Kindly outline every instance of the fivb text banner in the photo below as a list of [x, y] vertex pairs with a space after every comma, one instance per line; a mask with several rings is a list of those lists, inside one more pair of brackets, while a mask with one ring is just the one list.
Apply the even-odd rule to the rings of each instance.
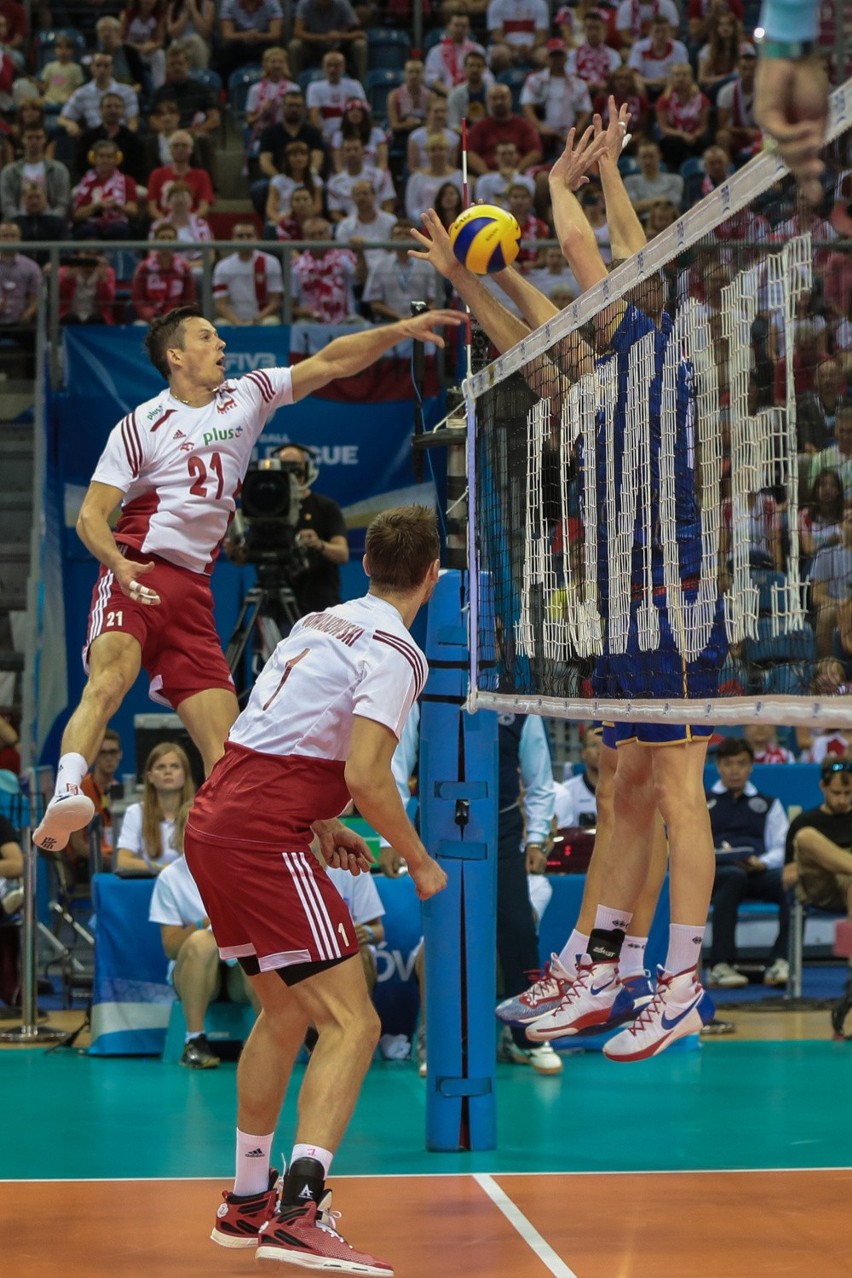
[[[276, 413], [259, 440], [258, 456], [264, 457], [289, 439], [316, 446], [321, 475], [315, 487], [345, 508], [364, 499], [405, 489], [413, 483], [410, 442], [413, 425], [413, 392], [405, 364], [397, 358], [379, 361], [370, 377], [335, 385], [352, 388], [355, 396], [343, 405], [338, 399], [313, 396]], [[110, 430], [119, 419], [162, 390], [162, 379], [150, 364], [142, 346], [143, 328], [80, 328], [64, 332], [66, 387], [56, 399], [54, 456], [66, 484], [86, 487]], [[291, 362], [291, 331], [288, 327], [222, 328], [228, 377]], [[426, 424], [436, 423], [441, 414], [441, 400], [433, 395], [424, 402]], [[324, 343], [353, 329], [322, 327]], [[305, 357], [297, 341], [293, 362]]]

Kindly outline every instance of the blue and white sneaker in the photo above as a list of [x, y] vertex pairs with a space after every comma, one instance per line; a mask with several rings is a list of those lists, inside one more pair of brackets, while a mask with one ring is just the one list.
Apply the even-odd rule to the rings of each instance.
[[507, 1025], [525, 1025], [559, 1006], [573, 977], [561, 964], [557, 955], [552, 952], [550, 961], [541, 977], [537, 980], [524, 992], [502, 1001], [496, 1008], [496, 1016]]
[[654, 996], [654, 990], [650, 980], [650, 973], [646, 972], [628, 977], [621, 977], [621, 988], [612, 1006], [608, 1020], [590, 1032], [603, 1033], [610, 1029], [614, 1029], [627, 1022], [634, 1020], [652, 1000]]
[[[622, 989], [615, 962], [595, 963], [588, 954], [581, 959], [575, 979], [567, 984], [561, 1002], [550, 1012], [540, 1016], [526, 1027], [526, 1035], [531, 1041], [539, 1042], [582, 1033], [599, 1033], [609, 1023], [613, 1007]], [[630, 1015], [633, 1015], [631, 998]]]
[[715, 1008], [712, 1000], [698, 981], [695, 970], [670, 975], [658, 967], [657, 990], [652, 998], [629, 1025], [604, 1045], [603, 1052], [611, 1060], [622, 1062], [643, 1060], [660, 1053], [681, 1037], [698, 1032], [713, 1019]]

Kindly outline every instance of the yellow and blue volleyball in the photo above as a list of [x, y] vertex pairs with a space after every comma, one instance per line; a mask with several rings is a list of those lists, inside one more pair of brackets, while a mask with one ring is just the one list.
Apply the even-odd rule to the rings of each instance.
[[473, 273], [483, 275], [500, 271], [513, 263], [519, 252], [521, 233], [520, 225], [512, 214], [497, 205], [482, 204], [473, 206], [458, 216], [449, 228], [450, 241], [456, 258]]

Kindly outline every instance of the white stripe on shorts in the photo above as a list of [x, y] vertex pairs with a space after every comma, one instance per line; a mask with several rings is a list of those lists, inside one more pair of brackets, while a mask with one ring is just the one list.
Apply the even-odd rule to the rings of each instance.
[[107, 571], [98, 583], [96, 595], [90, 621], [87, 646], [102, 633], [103, 628], [105, 608], [115, 581], [115, 577], [113, 571]]
[[339, 946], [332, 922], [305, 853], [285, 853], [283, 859], [291, 875], [301, 902], [315, 942], [320, 960], [328, 960], [341, 957]]

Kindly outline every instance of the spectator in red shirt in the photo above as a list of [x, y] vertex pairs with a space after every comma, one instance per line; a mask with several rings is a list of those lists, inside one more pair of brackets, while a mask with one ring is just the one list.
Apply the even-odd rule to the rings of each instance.
[[29, 24], [25, 7], [17, 0], [0, 0], [0, 14], [6, 18], [6, 34], [4, 42], [9, 49], [23, 53], [23, 48], [29, 32]]
[[601, 115], [604, 127], [608, 127], [609, 115], [608, 99], [611, 95], [615, 100], [616, 109], [620, 111], [621, 105], [627, 105], [630, 112], [629, 131], [631, 135], [631, 141], [627, 149], [628, 154], [634, 154], [639, 144], [649, 136], [653, 118], [649, 101], [637, 88], [636, 79], [633, 69], [625, 64], [613, 71], [610, 77], [607, 93], [597, 96], [593, 101], [593, 111]]
[[655, 106], [660, 134], [660, 151], [669, 169], [675, 172], [686, 159], [699, 156], [709, 140], [708, 129], [710, 102], [697, 85], [690, 64], [674, 64], [670, 71], [667, 87]]
[[204, 168], [192, 168], [190, 162], [193, 149], [193, 137], [187, 130], [176, 130], [167, 141], [172, 163], [152, 170], [148, 182], [148, 215], [153, 220], [163, 216], [168, 210], [166, 201], [170, 187], [174, 181], [182, 181], [189, 187], [192, 194], [192, 212], [204, 218], [215, 197], [210, 176]]
[[136, 183], [119, 169], [122, 154], [113, 141], [104, 139], [95, 144], [89, 156], [92, 166], [84, 176], [77, 189], [72, 209], [73, 234], [75, 239], [133, 239], [136, 230], [134, 222], [138, 214], [138, 197]]
[[156, 246], [136, 268], [132, 279], [131, 296], [137, 323], [146, 323], [176, 308], [194, 303], [196, 299], [196, 289], [192, 269], [185, 259], [174, 252], [173, 246], [177, 241], [177, 230], [171, 223], [163, 222], [157, 228], [153, 236]]
[[[508, 190], [508, 202], [509, 210], [517, 221], [521, 229], [521, 241], [536, 241], [554, 238], [546, 222], [536, 216], [533, 211], [533, 199], [529, 190], [523, 183], [513, 183]], [[523, 248], [518, 252], [517, 263], [519, 268], [525, 272], [531, 269], [539, 259], [540, 251], [533, 248]]]
[[469, 151], [468, 160], [470, 171], [477, 176], [497, 166], [496, 146], [500, 142], [515, 141], [519, 158], [518, 165], [519, 172], [524, 172], [542, 160], [541, 142], [537, 130], [523, 117], [512, 112], [512, 99], [510, 87], [496, 82], [489, 89], [487, 95], [487, 115], [476, 123], [470, 132], [468, 140]]
[[81, 252], [59, 267], [59, 319], [61, 324], [115, 324], [114, 309], [116, 285], [115, 274], [103, 256], [92, 252]]

